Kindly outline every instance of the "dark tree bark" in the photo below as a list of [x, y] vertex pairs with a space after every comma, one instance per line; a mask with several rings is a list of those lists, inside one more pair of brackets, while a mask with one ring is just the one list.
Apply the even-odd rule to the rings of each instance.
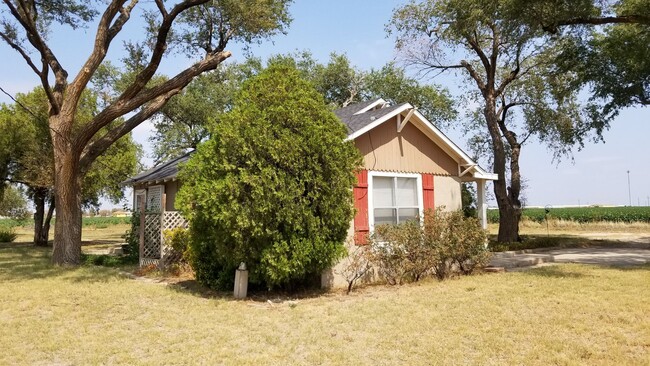
[[[43, 187], [33, 188], [33, 199], [35, 208], [34, 221], [34, 245], [43, 247], [48, 246], [50, 225], [54, 209], [54, 202], [50, 188]], [[46, 215], [45, 211], [45, 207], [48, 202], [50, 204]]]
[[43, 243], [41, 239], [42, 237], [42, 230], [45, 214], [45, 206], [46, 194], [42, 188], [34, 189], [33, 195], [33, 199], [35, 211], [34, 216], [34, 244], [37, 246], [46, 246], [47, 242]]
[[557, 20], [554, 24], [541, 25], [543, 30], [553, 34], [557, 33], [559, 27], [581, 25], [595, 25], [618, 24], [639, 24], [650, 25], [650, 16], [641, 14], [629, 14], [631, 15], [626, 15], [602, 17], [577, 17]]
[[55, 159], [55, 199], [57, 207], [57, 217], [55, 223], [54, 243], [52, 260], [54, 264], [67, 265], [79, 265], [81, 258], [81, 227], [82, 222], [81, 199], [81, 183], [82, 176], [79, 166], [79, 155], [75, 152], [71, 143], [65, 136], [69, 136], [66, 130], [69, 125], [62, 114], [49, 119], [55, 121], [50, 123], [59, 131], [64, 131], [60, 134], [51, 133]]
[[519, 167], [520, 147], [515, 140], [509, 142], [511, 152], [510, 161], [510, 179], [509, 186], [506, 177], [506, 166], [508, 159], [502, 137], [502, 128], [499, 127], [503, 125], [506, 133], [513, 135], [512, 132], [507, 130], [498, 113], [496, 105], [496, 98], [492, 97], [487, 97], [484, 113], [488, 128], [491, 137], [493, 156], [493, 171], [498, 175], [499, 179], [493, 182], [494, 191], [499, 211], [499, 229], [497, 241], [502, 242], [513, 242], [520, 241], [519, 230], [519, 223], [521, 216], [521, 203], [519, 198], [521, 187]]

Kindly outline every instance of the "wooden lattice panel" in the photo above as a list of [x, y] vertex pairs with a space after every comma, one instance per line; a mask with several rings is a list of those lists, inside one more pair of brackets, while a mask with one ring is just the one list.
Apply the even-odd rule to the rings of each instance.
[[146, 213], [145, 216], [144, 246], [143, 251], [143, 258], [160, 259], [161, 257], [161, 220], [161, 213]]
[[[177, 211], [163, 211], [162, 226], [162, 231], [169, 230], [177, 228], [187, 228], [188, 224], [187, 220]], [[174, 250], [171, 246], [166, 244], [163, 241], [162, 250], [162, 258], [161, 262], [163, 266], [171, 264], [180, 262], [182, 258], [182, 254]]]
[[150, 211], [158, 212], [162, 211], [162, 199], [164, 191], [164, 186], [161, 185], [157, 186], [152, 186], [148, 188], [147, 193], [147, 200], [146, 209]]
[[157, 259], [145, 258], [141, 258], [139, 263], [142, 268], [142, 266], [153, 265], [158, 266], [159, 264], [159, 260]]
[[187, 228], [188, 224], [187, 220], [181, 215], [179, 211], [164, 211], [163, 214], [163, 230], [178, 228], [178, 227]]

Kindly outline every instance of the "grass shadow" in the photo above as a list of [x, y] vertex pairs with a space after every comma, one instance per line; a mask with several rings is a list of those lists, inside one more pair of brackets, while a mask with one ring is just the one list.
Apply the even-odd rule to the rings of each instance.
[[[274, 290], [270, 291], [256, 290], [255, 289], [248, 291], [248, 295], [245, 300], [263, 303], [281, 303], [285, 301], [299, 300], [317, 298], [331, 293], [328, 289], [314, 288], [312, 289], [302, 289], [294, 292]], [[168, 284], [169, 289], [175, 291], [203, 298], [239, 301], [233, 298], [233, 292], [225, 291], [220, 291], [209, 288], [201, 284], [197, 281], [193, 279], [189, 279]]]
[[59, 278], [66, 277], [66, 280], [77, 282], [107, 282], [121, 276], [118, 270], [100, 266], [84, 265], [77, 267], [72, 267], [56, 266], [51, 264], [51, 249], [46, 247], [39, 247], [23, 245], [16, 245], [18, 246], [0, 247], [0, 282], [18, 282], [51, 278]]
[[577, 278], [594, 277], [583, 269], [591, 267], [605, 269], [609, 269], [623, 271], [650, 271], [650, 263], [646, 264], [599, 264], [557, 263], [557, 264], [540, 267], [531, 268], [523, 270], [517, 272], [527, 275], [532, 276], [554, 278]]
[[590, 276], [582, 272], [571, 269], [571, 265], [551, 265], [553, 266], [548, 266], [533, 268], [519, 272], [527, 275], [540, 277], [555, 278], [582, 278]]

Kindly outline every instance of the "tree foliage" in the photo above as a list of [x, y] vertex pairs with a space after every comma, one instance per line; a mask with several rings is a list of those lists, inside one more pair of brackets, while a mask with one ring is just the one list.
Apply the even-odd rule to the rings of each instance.
[[[352, 66], [346, 55], [333, 53], [327, 63], [319, 63], [308, 51], [285, 55], [276, 55], [267, 60], [267, 66], [281, 64], [296, 68], [304, 79], [309, 80], [332, 108], [339, 108], [349, 104], [381, 97], [394, 103], [410, 102], [439, 126], [447, 126], [456, 116], [455, 107], [447, 90], [439, 86], [422, 85], [417, 80], [406, 75], [404, 70], [392, 62], [378, 70], [362, 71]], [[208, 121], [212, 119], [218, 122], [232, 107], [234, 96], [241, 87], [245, 80], [260, 73], [265, 66], [260, 58], [248, 58], [245, 62], [222, 65], [214, 71], [197, 78], [184, 91], [173, 97], [167, 105], [160, 110], [155, 119], [155, 134], [151, 140], [154, 145], [154, 157], [157, 162], [177, 157], [196, 147], [198, 143], [209, 138]]]
[[[51, 189], [54, 185], [53, 173], [54, 167], [51, 139], [47, 123], [48, 103], [43, 89], [39, 87], [29, 93], [16, 95], [16, 103], [10, 105], [2, 104], [0, 111], [0, 134], [7, 138], [1, 142], [4, 150], [8, 152], [4, 167], [6, 174], [2, 178], [12, 182], [22, 184], [32, 189], [41, 187]], [[117, 203], [124, 198], [124, 189], [119, 184], [140, 169], [141, 148], [128, 134], [119, 140], [94, 162], [91, 168], [84, 178], [82, 202], [85, 207], [98, 206], [100, 198], [110, 199], [113, 203]], [[90, 120], [97, 111], [97, 99], [95, 93], [87, 91], [80, 106], [76, 123], [78, 129]]]
[[525, 1], [515, 0], [515, 5], [521, 10], [518, 14], [519, 19], [553, 34], [562, 42], [563, 52], [557, 57], [558, 73], [576, 73], [578, 77], [575, 88], [587, 87], [591, 90], [592, 100], [602, 104], [602, 111], [606, 114], [615, 114], [622, 108], [638, 105], [646, 106], [650, 104], [650, 49], [648, 45], [650, 41], [650, 0], [595, 1], [591, 0], [569, 1], [545, 0]]
[[272, 65], [258, 75], [246, 81], [235, 99], [234, 106], [219, 122], [210, 125], [211, 138], [199, 147], [180, 174], [184, 184], [177, 196], [181, 209], [191, 222], [190, 260], [199, 281], [214, 287], [228, 288], [240, 262], [245, 262], [250, 271], [251, 283], [269, 288], [294, 286], [315, 277], [341, 257], [345, 252], [343, 244], [353, 214], [351, 190], [355, 180], [353, 170], [361, 163], [358, 153], [352, 142], [344, 142], [347, 132], [345, 127], [327, 107], [323, 99], [310, 83], [300, 78], [298, 70], [285, 65]]
[[2, 189], [0, 196], [0, 216], [7, 217], [18, 220], [29, 218], [29, 213], [27, 205], [27, 201], [22, 190], [12, 185], [8, 185]]
[[447, 72], [458, 71], [465, 79], [466, 92], [463, 99], [470, 111], [467, 129], [480, 131], [475, 141], [488, 141], [493, 168], [500, 178], [494, 184], [494, 190], [500, 213], [499, 241], [519, 241], [518, 224], [521, 214], [521, 176], [519, 161], [523, 145], [533, 137], [546, 144], [558, 156], [569, 154], [574, 146], [581, 147], [592, 130], [598, 138], [609, 121], [599, 114], [594, 106], [583, 106], [578, 103], [577, 92], [572, 86], [573, 73], [563, 74], [554, 73], [555, 59], [561, 50], [548, 34], [520, 18], [518, 3], [509, 0], [495, 1], [426, 0], [419, 2], [412, 2], [397, 9], [387, 30], [397, 34], [397, 47], [404, 56], [406, 62], [421, 68], [426, 72]]

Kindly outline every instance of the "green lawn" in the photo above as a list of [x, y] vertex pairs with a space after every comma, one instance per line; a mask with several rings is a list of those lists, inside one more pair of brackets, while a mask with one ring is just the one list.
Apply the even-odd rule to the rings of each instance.
[[369, 364], [648, 364], [650, 358], [650, 266], [623, 269], [570, 265], [547, 267], [526, 272], [465, 277], [443, 282], [432, 281], [400, 287], [369, 287], [347, 296], [340, 293], [323, 294], [291, 301], [268, 302], [266, 297], [245, 301], [234, 301], [227, 296], [209, 297], [177, 287], [126, 279], [113, 270], [100, 267], [84, 267], [76, 269], [53, 268], [48, 265], [49, 251], [19, 246], [11, 248], [4, 246], [0, 254], [0, 364]]

